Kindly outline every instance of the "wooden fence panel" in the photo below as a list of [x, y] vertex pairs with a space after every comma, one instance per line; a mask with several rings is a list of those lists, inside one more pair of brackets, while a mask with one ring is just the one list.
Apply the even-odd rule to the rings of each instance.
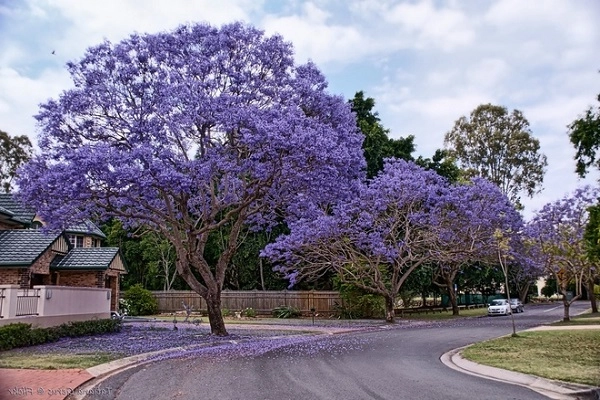
[[[331, 291], [234, 291], [226, 290], [221, 293], [222, 309], [226, 309], [232, 312], [240, 311], [246, 308], [253, 308], [258, 314], [265, 315], [270, 314], [274, 308], [281, 306], [290, 306], [298, 309], [304, 314], [309, 314], [313, 307], [317, 313], [325, 314], [334, 312], [336, 303], [341, 303], [339, 292]], [[206, 303], [199, 295], [192, 291], [156, 291], [152, 292], [158, 303], [159, 312], [164, 313], [176, 312], [184, 310], [183, 304], [192, 305], [194, 311], [206, 312]]]

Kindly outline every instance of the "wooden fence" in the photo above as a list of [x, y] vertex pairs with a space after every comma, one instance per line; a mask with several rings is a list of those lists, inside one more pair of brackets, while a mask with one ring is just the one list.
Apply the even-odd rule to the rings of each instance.
[[[309, 314], [314, 307], [316, 313], [326, 314], [334, 312], [336, 303], [341, 304], [339, 292], [333, 291], [247, 291], [234, 291], [224, 290], [221, 297], [221, 308], [232, 312], [241, 311], [246, 308], [253, 308], [257, 314], [264, 315], [270, 314], [274, 308], [281, 306], [290, 306], [299, 310], [304, 314]], [[164, 313], [184, 311], [183, 303], [193, 306], [193, 311], [206, 311], [206, 303], [199, 295], [192, 291], [156, 291], [152, 292], [158, 303], [159, 312]]]

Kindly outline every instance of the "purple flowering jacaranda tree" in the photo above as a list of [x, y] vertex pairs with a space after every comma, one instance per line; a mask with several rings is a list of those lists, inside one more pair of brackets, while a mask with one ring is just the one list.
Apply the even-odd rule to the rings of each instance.
[[[21, 172], [20, 186], [22, 198], [37, 209], [51, 227], [61, 227], [84, 218], [119, 218], [128, 227], [142, 226], [157, 232], [170, 240], [176, 252], [178, 273], [206, 301], [212, 334], [227, 335], [220, 308], [220, 298], [226, 270], [241, 240], [240, 232], [245, 224], [265, 226], [284, 217], [292, 221], [353, 194], [355, 182], [362, 180], [365, 165], [361, 149], [362, 137], [357, 130], [354, 117], [343, 98], [327, 94], [325, 78], [313, 64], [294, 65], [292, 46], [278, 36], [265, 36], [263, 32], [239, 22], [218, 28], [203, 24], [182, 26], [170, 32], [132, 36], [116, 44], [106, 42], [89, 49], [81, 60], [67, 64], [75, 86], [41, 106], [37, 119], [40, 125], [39, 144], [41, 151]], [[225, 246], [215, 262], [210, 264], [204, 256], [208, 238], [217, 231], [224, 236]]]
[[475, 177], [471, 182], [453, 185], [448, 192], [442, 212], [438, 214], [438, 220], [434, 222], [434, 231], [438, 236], [437, 240], [431, 241], [432, 249], [437, 261], [437, 267], [434, 273], [434, 283], [446, 290], [453, 309], [453, 315], [459, 315], [459, 310], [454, 285], [458, 274], [469, 268], [476, 268], [482, 263], [497, 264], [497, 241], [495, 237], [499, 232], [505, 237], [510, 238], [510, 244], [516, 240], [513, 236], [521, 230], [523, 222], [521, 216], [508, 198], [497, 186], [483, 178]]
[[420, 266], [435, 260], [431, 242], [437, 240], [436, 219], [448, 190], [448, 183], [433, 171], [424, 170], [413, 163], [400, 160], [387, 160], [381, 173], [369, 182], [365, 183], [352, 199], [334, 208], [331, 213], [325, 214], [318, 218], [299, 220], [290, 225], [290, 234], [278, 238], [275, 243], [266, 247], [262, 254], [268, 257], [277, 265], [276, 269], [284, 273], [293, 285], [300, 280], [314, 280], [333, 270], [343, 282], [350, 283], [368, 292], [380, 295], [385, 299], [386, 321], [394, 322], [394, 307], [399, 291], [411, 272]]
[[[527, 225], [528, 235], [532, 244], [536, 247], [535, 252], [540, 264], [544, 267], [546, 274], [556, 279], [559, 291], [562, 296], [564, 311], [563, 320], [570, 321], [569, 309], [570, 305], [582, 296], [582, 285], [586, 283], [596, 267], [587, 255], [587, 244], [585, 238], [585, 230], [589, 220], [588, 208], [596, 203], [600, 193], [597, 188], [589, 186], [583, 186], [563, 198], [544, 205]], [[574, 283], [576, 292], [570, 299], [566, 289], [570, 283]]]

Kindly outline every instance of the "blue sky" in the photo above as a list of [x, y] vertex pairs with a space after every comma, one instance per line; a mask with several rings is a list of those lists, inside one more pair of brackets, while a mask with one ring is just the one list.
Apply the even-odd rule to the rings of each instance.
[[359, 89], [374, 99], [383, 125], [390, 130], [392, 137], [416, 135], [417, 155], [431, 156], [436, 149], [443, 147], [443, 136], [460, 116], [467, 115], [480, 104], [491, 103], [522, 110], [549, 161], [542, 194], [524, 201], [527, 216], [547, 202], [557, 199], [585, 182], [596, 184], [596, 175], [580, 182], [574, 173], [573, 148], [568, 140], [566, 126], [595, 102], [600, 88], [600, 2], [596, 0], [523, 0], [465, 1], [323, 0], [304, 1], [284, 0], [102, 0], [0, 0], [0, 129], [14, 135], [26, 134], [35, 139], [37, 130], [32, 116], [37, 113], [38, 105], [72, 86], [64, 63], [80, 58], [88, 47], [107, 39], [116, 42], [134, 32], [152, 32], [169, 30], [182, 23], [207, 22], [216, 25], [241, 20], [265, 30], [267, 34], [278, 33], [294, 44], [298, 64], [312, 59], [325, 74], [330, 84], [330, 91], [350, 99]]

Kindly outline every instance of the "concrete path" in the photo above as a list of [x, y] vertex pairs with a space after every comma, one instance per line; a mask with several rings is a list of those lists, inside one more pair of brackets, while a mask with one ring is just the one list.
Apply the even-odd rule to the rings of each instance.
[[34, 399], [37, 400], [62, 400], [86, 382], [94, 378], [94, 375], [83, 369], [34, 370], [28, 369], [0, 369], [0, 400]]

